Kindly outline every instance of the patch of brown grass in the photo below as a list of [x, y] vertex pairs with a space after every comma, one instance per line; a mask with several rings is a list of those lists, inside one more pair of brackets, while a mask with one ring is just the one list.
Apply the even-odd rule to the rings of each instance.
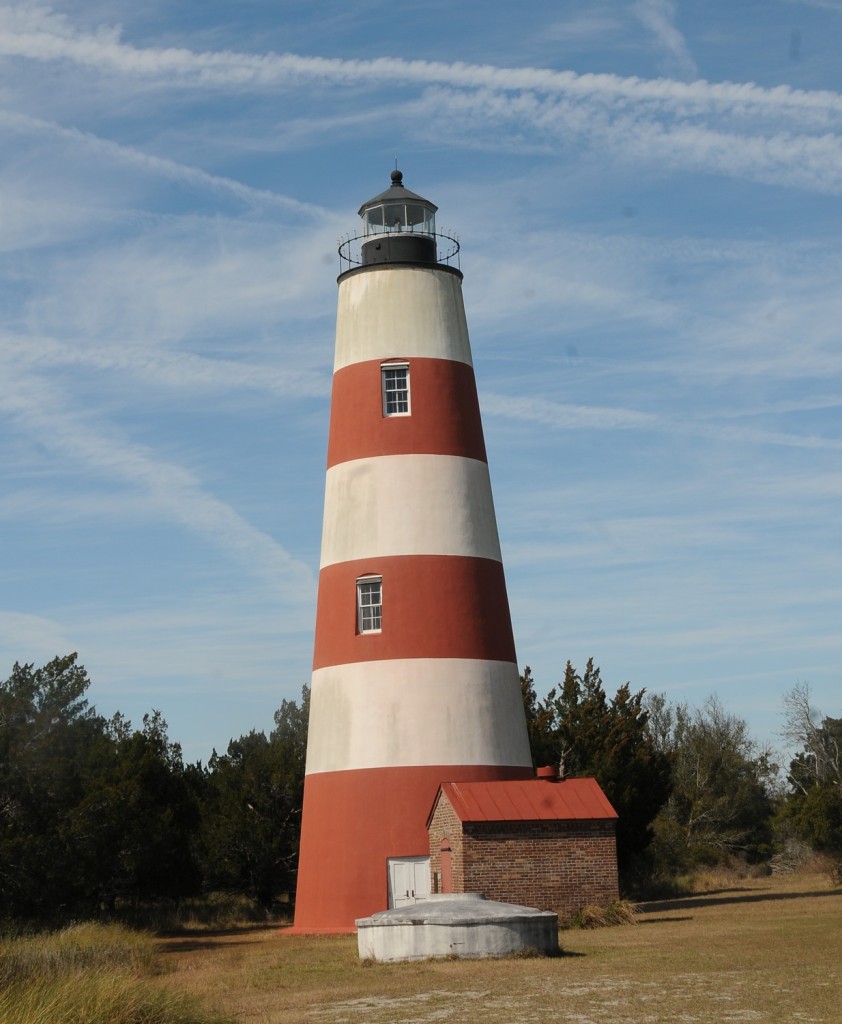
[[25, 936], [0, 940], [0, 989], [45, 979], [97, 972], [130, 972], [136, 974], [150, 974], [155, 972], [158, 956], [152, 936], [127, 929], [119, 925], [104, 925], [87, 922], [72, 925], [55, 932], [46, 932]]
[[121, 926], [87, 923], [71, 926], [62, 930], [0, 940], [0, 1024], [231, 1024], [228, 1020], [202, 1006], [185, 992], [152, 984], [150, 979], [159, 973], [159, 955], [153, 935], [129, 930]]
[[705, 1024], [735, 1022], [838, 1024], [842, 1002], [842, 889], [830, 887], [826, 874], [735, 880], [715, 891], [639, 905], [638, 927], [563, 932], [564, 955], [557, 958], [482, 960], [440, 960], [364, 967], [358, 959], [355, 937], [309, 937], [286, 935], [267, 929], [166, 940], [165, 947], [175, 969], [155, 980], [155, 985], [201, 996], [211, 1006], [245, 1024], [486, 1024], [640, 1024]]
[[629, 901], [620, 900], [605, 906], [590, 904], [576, 912], [570, 920], [565, 923], [565, 929], [590, 929], [632, 924], [637, 924], [637, 906]]

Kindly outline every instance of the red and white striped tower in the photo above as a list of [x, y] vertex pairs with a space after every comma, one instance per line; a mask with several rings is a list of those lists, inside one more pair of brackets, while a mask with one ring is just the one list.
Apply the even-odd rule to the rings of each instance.
[[404, 188], [397, 169], [390, 188], [361, 207], [363, 234], [341, 245], [336, 344], [295, 927], [299, 931], [352, 931], [356, 919], [387, 908], [389, 859], [428, 855], [427, 819], [440, 782], [531, 777], [532, 771], [508, 603], [461, 288], [462, 272], [445, 261], [458, 253], [458, 242], [439, 262], [434, 205]]

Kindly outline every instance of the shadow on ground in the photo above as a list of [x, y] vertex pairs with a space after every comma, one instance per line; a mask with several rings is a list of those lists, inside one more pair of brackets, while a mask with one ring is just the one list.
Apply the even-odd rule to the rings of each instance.
[[[838, 896], [842, 895], [842, 888], [837, 887], [828, 889], [782, 893], [765, 890], [758, 892], [756, 888], [743, 888], [722, 890], [691, 897], [681, 897], [655, 901], [643, 902], [636, 905], [639, 913], [643, 914], [656, 913], [671, 910], [686, 910], [711, 906], [756, 903], [767, 901], [782, 901], [806, 898], [817, 898]], [[730, 893], [739, 893], [739, 895], [725, 895]]]
[[249, 923], [241, 926], [211, 929], [203, 929], [199, 931], [169, 931], [159, 935], [163, 953], [179, 953], [219, 947], [223, 945], [227, 948], [239, 945], [246, 945], [251, 941], [246, 936], [279, 930], [279, 923], [258, 924]]
[[686, 916], [666, 917], [654, 917], [643, 919], [638, 921], [637, 924], [641, 925], [664, 924], [676, 923], [690, 921], [694, 919], [692, 915], [684, 915]]

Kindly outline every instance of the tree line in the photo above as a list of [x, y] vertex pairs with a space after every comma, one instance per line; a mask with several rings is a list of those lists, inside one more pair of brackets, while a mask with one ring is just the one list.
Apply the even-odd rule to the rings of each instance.
[[[305, 762], [309, 693], [305, 687], [300, 701], [282, 701], [269, 734], [253, 731], [230, 742], [224, 755], [214, 752], [207, 764], [185, 764], [179, 744], [170, 739], [160, 711], [149, 712], [138, 729], [118, 713], [105, 719], [88, 702], [89, 677], [73, 653], [39, 668], [17, 664], [0, 687], [0, 917], [42, 921], [96, 914], [213, 892], [242, 893], [267, 910], [279, 894], [294, 892]], [[742, 719], [728, 713], [714, 697], [698, 709], [622, 685], [610, 698], [592, 659], [581, 674], [568, 662], [562, 682], [540, 698], [528, 667], [520, 679], [534, 765], [556, 764], [564, 776], [595, 776], [618, 812], [618, 856], [626, 891], [644, 891], [649, 883], [710, 865], [734, 862], [768, 863], [795, 841], [842, 863], [842, 719], [815, 717], [807, 686], [796, 686], [785, 700], [787, 737], [798, 750], [783, 781], [769, 751], [758, 747]]]
[[135, 728], [120, 713], [105, 719], [87, 703], [88, 675], [73, 653], [39, 668], [15, 664], [11, 676], [0, 685], [0, 916], [32, 920], [92, 915], [127, 905], [136, 907], [158, 900], [174, 901], [208, 891], [240, 892], [268, 909], [276, 895], [294, 888], [307, 730], [308, 693], [300, 701], [284, 701], [274, 716], [274, 728], [269, 735], [255, 731], [231, 741], [225, 754], [214, 753], [207, 765], [184, 763], [180, 746], [168, 738], [166, 722], [157, 710], [144, 716], [141, 728]]
[[828, 855], [836, 877], [842, 882], [842, 719], [818, 716], [811, 705], [808, 685], [798, 685], [784, 698], [785, 737], [798, 750], [783, 778], [770, 750], [760, 746], [750, 735], [745, 721], [727, 711], [716, 697], [711, 697], [699, 708], [668, 702], [663, 695], [634, 692], [624, 683], [609, 700], [598, 667], [590, 660], [581, 676], [568, 661], [563, 682], [539, 700], [529, 668], [520, 677], [531, 747], [536, 764], [558, 764], [562, 775], [595, 776], [619, 815], [617, 837], [619, 865], [627, 890], [646, 891], [653, 883], [715, 865], [784, 863], [795, 845]]

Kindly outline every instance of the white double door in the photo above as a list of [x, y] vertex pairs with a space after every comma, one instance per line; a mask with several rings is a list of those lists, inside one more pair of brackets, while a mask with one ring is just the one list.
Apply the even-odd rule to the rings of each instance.
[[405, 857], [388, 859], [389, 885], [389, 909], [410, 905], [428, 898], [430, 894], [430, 857]]

